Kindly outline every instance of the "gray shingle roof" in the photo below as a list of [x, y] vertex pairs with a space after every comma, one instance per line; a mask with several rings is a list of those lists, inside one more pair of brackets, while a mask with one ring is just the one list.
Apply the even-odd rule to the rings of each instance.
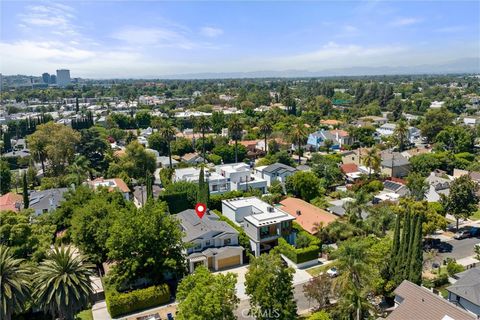
[[275, 163], [268, 166], [263, 169], [263, 172], [281, 174], [287, 172], [292, 172], [292, 173], [297, 171], [297, 169], [287, 165], [280, 163]]
[[34, 191], [30, 192], [29, 197], [29, 207], [35, 210], [47, 210], [49, 211], [57, 208], [64, 199], [64, 193], [68, 191], [68, 188], [57, 188], [55, 189], [51, 189], [38, 191]]
[[447, 290], [479, 306], [480, 306], [480, 269], [474, 268], [464, 272], [460, 278], [456, 283], [451, 286], [447, 288]]
[[474, 315], [458, 307], [437, 295], [434, 294], [428, 290], [406, 280], [405, 280], [395, 289], [394, 293], [404, 299], [400, 304], [386, 319], [391, 320], [407, 320], [411, 319], [432, 320], [439, 320], [446, 319], [463, 320], [478, 319]]
[[188, 209], [175, 215], [179, 220], [185, 234], [184, 241], [189, 242], [198, 238], [202, 238], [206, 233], [213, 232], [219, 235], [223, 233], [233, 233], [238, 234], [238, 231], [236, 230], [227, 223], [218, 219], [220, 218], [215, 214], [211, 212], [204, 215], [202, 219], [199, 218], [193, 209]]

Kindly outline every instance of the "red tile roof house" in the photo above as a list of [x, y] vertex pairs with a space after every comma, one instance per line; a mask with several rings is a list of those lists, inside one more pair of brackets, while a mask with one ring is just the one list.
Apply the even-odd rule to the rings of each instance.
[[326, 226], [334, 221], [339, 218], [337, 216], [313, 205], [301, 199], [289, 197], [279, 202], [282, 206], [281, 209], [289, 214], [295, 218], [297, 223], [306, 231], [313, 235], [317, 232], [316, 228], [317, 224], [323, 224], [323, 226]]
[[0, 211], [13, 211], [17, 212], [22, 208], [23, 204], [23, 198], [21, 195], [11, 192], [5, 194], [0, 197]]
[[121, 179], [119, 178], [105, 179], [100, 177], [94, 180], [88, 182], [88, 183], [92, 188], [96, 189], [100, 187], [106, 187], [110, 191], [119, 190], [117, 191], [121, 192], [126, 200], [130, 200], [130, 190], [126, 183]]

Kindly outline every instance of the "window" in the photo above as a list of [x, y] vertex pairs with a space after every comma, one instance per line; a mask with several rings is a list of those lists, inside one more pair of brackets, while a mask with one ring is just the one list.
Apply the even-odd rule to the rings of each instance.
[[205, 246], [210, 246], [210, 240], [208, 240], [207, 242], [206, 240]]
[[195, 250], [200, 250], [201, 248], [202, 247], [200, 243], [196, 243], [194, 249]]
[[224, 245], [228, 245], [231, 244], [231, 238], [226, 238], [228, 239], [224, 239]]
[[218, 185], [213, 185], [212, 187], [212, 191], [218, 191]]

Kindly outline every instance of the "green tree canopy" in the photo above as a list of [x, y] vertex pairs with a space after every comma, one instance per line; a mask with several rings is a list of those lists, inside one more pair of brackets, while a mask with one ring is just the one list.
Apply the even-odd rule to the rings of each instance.
[[184, 278], [179, 284], [176, 298], [179, 302], [177, 317], [180, 320], [200, 320], [207, 319], [230, 320], [237, 319], [234, 313], [239, 301], [235, 293], [236, 275], [232, 273], [212, 275], [205, 267], [197, 267], [194, 273]]
[[112, 281], [120, 291], [133, 287], [136, 281], [142, 278], [148, 280], [154, 284], [160, 284], [164, 279], [165, 274], [170, 273], [182, 276], [185, 271], [185, 263], [183, 251], [182, 232], [178, 221], [168, 214], [166, 203], [162, 202], [154, 203], [148, 201], [144, 208], [133, 211], [120, 211], [110, 229], [110, 235], [107, 241], [108, 257], [117, 263], [113, 268], [111, 276]]
[[292, 283], [294, 270], [284, 265], [279, 255], [272, 252], [269, 254], [264, 254], [257, 258], [251, 260], [250, 266], [245, 276], [246, 293], [249, 295], [251, 309], [249, 313], [259, 320], [277, 319], [284, 320], [296, 319], [297, 307], [294, 298], [294, 291]]

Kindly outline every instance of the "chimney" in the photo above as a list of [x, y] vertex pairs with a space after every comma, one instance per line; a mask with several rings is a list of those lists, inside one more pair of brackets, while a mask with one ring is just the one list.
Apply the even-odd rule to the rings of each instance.
[[299, 216], [301, 215], [301, 210], [296, 210], [296, 215]]

